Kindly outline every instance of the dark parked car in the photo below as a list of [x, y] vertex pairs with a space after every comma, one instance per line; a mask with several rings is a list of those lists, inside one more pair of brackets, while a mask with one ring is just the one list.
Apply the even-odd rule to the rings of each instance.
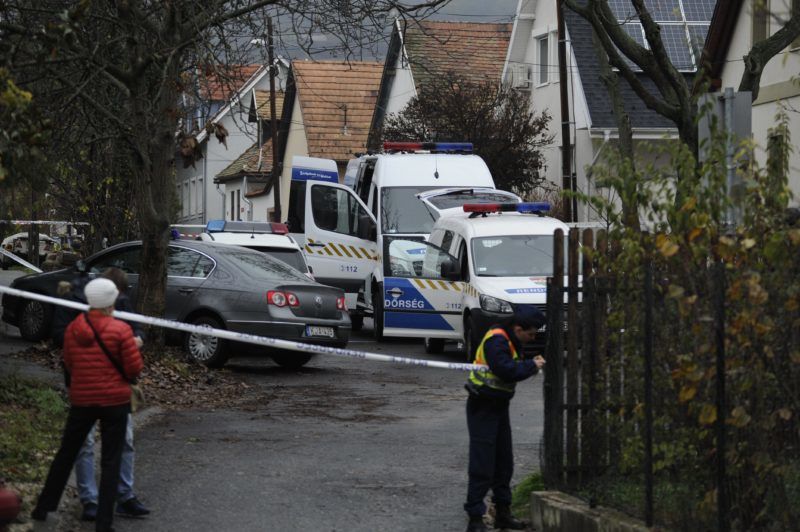
[[[167, 263], [166, 318], [193, 324], [205, 325], [245, 333], [344, 348], [349, 339], [351, 324], [345, 305], [344, 291], [320, 284], [282, 262], [257, 251], [225, 244], [180, 240], [170, 242]], [[84, 270], [89, 276], [96, 276], [108, 267], [118, 267], [127, 273], [131, 285], [128, 292], [132, 302], [136, 302], [141, 261], [142, 243], [137, 241], [119, 244], [99, 252], [72, 268], [25, 276], [14, 280], [10, 287], [57, 297], [58, 282], [72, 280]], [[53, 305], [4, 294], [2, 320], [20, 328], [23, 338], [34, 341], [47, 338], [50, 333]], [[182, 335], [184, 345], [193, 359], [214, 367], [223, 366], [236, 344], [219, 338], [192, 333]], [[289, 367], [300, 367], [310, 360], [311, 354], [285, 350], [273, 350], [268, 352], [278, 364]]]

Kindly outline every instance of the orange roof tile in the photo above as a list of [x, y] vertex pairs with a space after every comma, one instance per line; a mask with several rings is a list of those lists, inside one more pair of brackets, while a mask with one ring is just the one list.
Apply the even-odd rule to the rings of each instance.
[[308, 145], [309, 155], [343, 161], [349, 160], [355, 153], [366, 151], [367, 138], [378, 95], [383, 67], [379, 62], [300, 61], [296, 61], [292, 64]]
[[[266, 90], [255, 90], [255, 104], [258, 117], [263, 120], [271, 120], [270, 99], [270, 91]], [[276, 90], [276, 119], [280, 121], [284, 97], [284, 92]]]
[[476, 83], [488, 81], [499, 83], [511, 36], [512, 23], [481, 23], [422, 21], [409, 24], [405, 31], [405, 45], [415, 82], [418, 88], [424, 85], [426, 80], [435, 75], [440, 76], [444, 74], [452, 73]]

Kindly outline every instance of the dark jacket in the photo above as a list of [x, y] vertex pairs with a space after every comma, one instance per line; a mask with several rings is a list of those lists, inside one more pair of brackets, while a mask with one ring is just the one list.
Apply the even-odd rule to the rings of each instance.
[[[487, 339], [484, 345], [484, 356], [491, 372], [500, 379], [507, 382], [518, 382], [526, 379], [538, 373], [538, 368], [533, 360], [519, 358], [513, 359], [509, 343], [503, 336], [497, 334]], [[481, 396], [503, 399], [510, 399], [515, 394], [504, 391], [483, 386], [480, 391]], [[512, 330], [504, 327], [520, 358], [522, 353], [522, 346]]]

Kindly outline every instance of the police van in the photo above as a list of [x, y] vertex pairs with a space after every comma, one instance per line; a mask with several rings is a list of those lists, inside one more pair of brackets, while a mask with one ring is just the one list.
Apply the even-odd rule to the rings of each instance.
[[265, 253], [297, 269], [314, 281], [314, 276], [305, 259], [304, 253], [298, 244], [288, 233], [288, 227], [284, 224], [260, 221], [242, 221], [210, 220], [206, 225], [204, 230], [195, 238], [202, 241], [208, 241], [245, 247]]
[[[364, 316], [373, 316], [375, 337], [404, 336], [407, 325], [404, 318], [385, 310], [399, 304], [395, 297], [399, 288], [384, 278], [396, 268], [421, 268], [425, 241], [438, 217], [438, 210], [417, 197], [421, 193], [437, 191], [449, 195], [450, 206], [474, 200], [487, 191], [494, 191], [494, 181], [484, 161], [473, 153], [470, 143], [434, 143], [384, 142], [383, 153], [364, 155], [350, 161], [345, 172], [345, 184], [339, 184], [335, 162], [305, 157], [294, 157], [287, 223], [291, 234], [300, 242], [319, 282], [345, 289], [354, 331], [362, 326]], [[393, 251], [402, 248], [402, 257], [389, 252], [390, 246]], [[458, 191], [471, 190], [471, 194]]]
[[[395, 287], [386, 304], [386, 321], [390, 319], [389, 312], [399, 315], [392, 320], [397, 321], [402, 318], [407, 327], [393, 331], [396, 335], [425, 337], [426, 352], [437, 353], [443, 350], [446, 341], [452, 340], [463, 343], [468, 357], [472, 356], [485, 331], [492, 325], [511, 315], [514, 304], [533, 304], [544, 310], [546, 306], [546, 278], [553, 275], [553, 241], [555, 229], [562, 229], [567, 239], [568, 226], [561, 221], [542, 215], [550, 208], [546, 203], [496, 203], [466, 204], [460, 207], [442, 210], [422, 251], [420, 268], [395, 268], [385, 282]], [[407, 262], [407, 253], [404, 248], [413, 242], [394, 241], [389, 249], [389, 262]]]

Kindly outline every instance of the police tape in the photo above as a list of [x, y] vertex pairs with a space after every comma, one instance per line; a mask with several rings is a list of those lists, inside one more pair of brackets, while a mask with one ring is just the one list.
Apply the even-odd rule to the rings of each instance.
[[[268, 347], [286, 349], [314, 354], [325, 354], [360, 359], [436, 368], [468, 371], [486, 369], [484, 365], [444, 362], [398, 356], [357, 351], [349, 349], [319, 345], [235, 332], [223, 329], [218, 329], [205, 325], [199, 326], [176, 321], [120, 311], [114, 311], [114, 316], [122, 320], [135, 322], [209, 336]], [[4, 293], [14, 296], [67, 307], [85, 312], [89, 309], [88, 305], [68, 300], [20, 290], [0, 285], [0, 293]]]

